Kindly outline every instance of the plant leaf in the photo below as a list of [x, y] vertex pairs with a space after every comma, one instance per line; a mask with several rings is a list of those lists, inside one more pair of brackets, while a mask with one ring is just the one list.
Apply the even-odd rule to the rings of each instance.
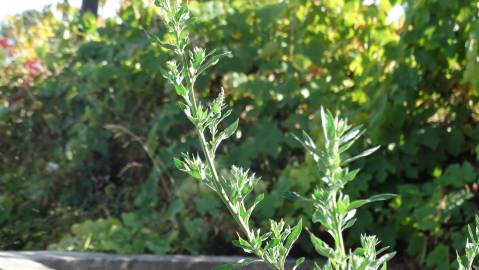
[[293, 228], [291, 232], [287, 238], [286, 242], [285, 247], [287, 251], [285, 257], [293, 245], [293, 244], [299, 237], [301, 233], [302, 229], [302, 219], [300, 219], [296, 225]]
[[306, 150], [310, 152], [311, 155], [313, 155], [315, 161], [318, 162], [323, 162], [323, 156], [320, 150], [317, 148], [315, 143], [313, 139], [303, 130], [302, 133], [302, 139], [297, 136], [294, 134], [292, 134], [293, 138], [299, 142]]
[[343, 225], [342, 230], [345, 230], [353, 226], [357, 220], [357, 218], [351, 218], [353, 219], [348, 220], [344, 226]]
[[175, 158], [174, 157], [174, 162], [175, 166], [178, 170], [185, 171], [187, 168], [185, 163], [179, 159]]
[[321, 121], [323, 129], [323, 133], [326, 145], [328, 145], [336, 139], [336, 134], [335, 119], [334, 117], [329, 110], [325, 110], [321, 105], [320, 113], [321, 117]]
[[293, 270], [297, 269], [297, 267], [303, 263], [304, 263], [305, 259], [304, 257], [300, 257], [302, 258], [298, 258], [295, 262], [295, 266], [291, 269]]
[[391, 260], [396, 254], [396, 252], [390, 252], [392, 253], [388, 253], [380, 257], [377, 261], [376, 267], [378, 267], [382, 265], [385, 265], [387, 261]]
[[205, 63], [202, 64], [197, 73], [197, 75], [199, 75], [205, 71], [210, 67], [216, 65], [219, 61], [220, 59], [228, 55], [230, 55], [230, 52], [219, 53], [217, 54], [213, 51], [209, 53], [205, 62]]
[[394, 198], [398, 195], [395, 194], [387, 193], [382, 194], [374, 195], [367, 199], [369, 202], [373, 202], [387, 200]]
[[215, 152], [223, 140], [224, 140], [230, 137], [234, 134], [238, 127], [239, 119], [238, 119], [235, 121], [229, 126], [221, 132], [215, 140], [213, 144], [213, 151]]
[[343, 162], [342, 161], [342, 165], [344, 165], [349, 163], [360, 158], [365, 157], [370, 155], [376, 151], [381, 147], [379, 146], [375, 146], [377, 147], [370, 148], [366, 150], [360, 154], [351, 158], [348, 159]]
[[180, 85], [176, 85], [175, 88], [176, 93], [181, 96], [184, 96], [187, 92], [186, 88], [184, 86]]
[[327, 244], [319, 238], [314, 235], [314, 234], [310, 232], [310, 239], [317, 253], [328, 258], [334, 258], [334, 250]]
[[218, 266], [214, 267], [213, 270], [230, 270], [245, 266], [255, 262], [260, 262], [260, 260], [254, 259], [242, 259], [235, 263], [231, 263], [225, 264]]
[[388, 200], [393, 198], [397, 196], [396, 194], [386, 193], [382, 194], [374, 195], [367, 199], [356, 200], [350, 203], [347, 208], [348, 211], [354, 209], [356, 209], [366, 204], [374, 202]]
[[260, 202], [263, 200], [265, 196], [264, 193], [262, 193], [258, 195], [255, 199], [252, 205], [249, 210], [249, 214], [248, 218], [251, 215], [255, 208], [258, 204]]
[[311, 201], [311, 199], [304, 197], [295, 192], [285, 192], [284, 194], [283, 192], [283, 197], [286, 197], [284, 198], [289, 199], [295, 201]]
[[234, 240], [232, 241], [233, 245], [234, 245], [241, 248], [247, 253], [252, 253], [254, 249], [249, 242], [243, 239], [239, 236], [238, 235], [238, 240]]
[[320, 112], [321, 118], [321, 122], [323, 130], [324, 138], [326, 143], [329, 143], [328, 130], [328, 119], [326, 115], [323, 107], [321, 106]]
[[351, 141], [353, 143], [360, 137], [364, 134], [365, 130], [361, 130], [361, 126], [357, 126], [359, 127], [356, 127], [347, 132], [346, 134], [341, 137], [340, 142], [341, 145], [347, 143]]
[[236, 119], [230, 126], [225, 129], [222, 133], [224, 137], [224, 139], [226, 139], [232, 136], [236, 131], [238, 127], [239, 119]]
[[348, 211], [354, 209], [356, 209], [370, 202], [370, 201], [366, 199], [361, 199], [363, 200], [356, 200], [350, 203], [347, 208]]

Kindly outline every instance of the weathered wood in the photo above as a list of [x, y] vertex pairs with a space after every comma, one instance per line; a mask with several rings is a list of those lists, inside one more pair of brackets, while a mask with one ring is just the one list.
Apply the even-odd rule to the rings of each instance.
[[[222, 264], [235, 262], [245, 257], [215, 256], [198, 256], [176, 255], [157, 256], [153, 255], [122, 255], [94, 253], [61, 252], [39, 251], [21, 251], [17, 252], [0, 252], [0, 269], [5, 270], [106, 270], [206, 270]], [[257, 270], [267, 270], [267, 266], [257, 263], [240, 269]], [[312, 261], [307, 261], [300, 269], [312, 269]], [[291, 269], [295, 261], [289, 260], [287, 269]]]

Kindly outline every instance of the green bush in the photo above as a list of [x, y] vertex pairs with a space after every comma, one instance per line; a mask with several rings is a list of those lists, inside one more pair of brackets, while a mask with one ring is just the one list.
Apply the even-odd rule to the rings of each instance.
[[[321, 105], [339, 111], [355, 125], [362, 124], [368, 128], [364, 138], [350, 152], [357, 153], [371, 145], [383, 146], [373, 157], [353, 163], [363, 172], [346, 189], [353, 199], [384, 192], [399, 194], [397, 198], [387, 203], [371, 205], [358, 211], [358, 220], [346, 239], [346, 247], [360, 242], [359, 232], [373, 233], [398, 252], [397, 258], [430, 269], [450, 269], [456, 249], [461, 249], [466, 239], [466, 224], [471, 222], [477, 210], [478, 118], [478, 43], [477, 1], [464, 0], [386, 1], [366, 6], [361, 0], [341, 1], [235, 1], [191, 1], [191, 9], [197, 21], [191, 28], [191, 42], [202, 47], [231, 51], [232, 56], [199, 78], [197, 84], [202, 96], [216, 96], [223, 86], [234, 117], [239, 117], [242, 130], [218, 150], [218, 164], [225, 168], [233, 164], [251, 168], [264, 179], [258, 190], [267, 194], [252, 216], [259, 226], [268, 226], [260, 221], [283, 216], [289, 224], [301, 216], [307, 228], [313, 208], [282, 199], [284, 192], [291, 190], [310, 195], [319, 180], [314, 163], [288, 134], [304, 128], [314, 138], [320, 137], [321, 127], [318, 113]], [[168, 57], [166, 50], [152, 44], [147, 32], [158, 34], [163, 42], [172, 38], [166, 32], [155, 8], [140, 1], [125, 1], [117, 17], [98, 22], [90, 16], [79, 17], [78, 12], [63, 5], [64, 19], [57, 20], [47, 11], [34, 15], [29, 13], [2, 27], [1, 35], [8, 38], [9, 48], [0, 49], [0, 208], [0, 249], [56, 248], [95, 251], [210, 254], [233, 253], [228, 244], [234, 231], [231, 221], [212, 192], [175, 171], [171, 158], [180, 152], [201, 150], [193, 138], [188, 121], [174, 103], [177, 99], [174, 89], [167, 85], [159, 72]], [[388, 24], [388, 13], [394, 3], [405, 6], [405, 20]], [[307, 239], [301, 239], [300, 247], [292, 250], [293, 255], [313, 253]], [[33, 69], [31, 59], [37, 59], [42, 67], [39, 71]], [[10, 48], [18, 52], [16, 61], [9, 61]], [[325, 235], [325, 231], [313, 230], [316, 235]], [[34, 35], [40, 27], [45, 35]]]

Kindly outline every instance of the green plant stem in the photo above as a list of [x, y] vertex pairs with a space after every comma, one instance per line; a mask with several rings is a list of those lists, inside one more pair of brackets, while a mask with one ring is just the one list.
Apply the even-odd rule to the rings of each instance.
[[333, 191], [333, 198], [332, 203], [333, 201], [334, 219], [334, 231], [336, 243], [337, 244], [336, 248], [340, 255], [340, 264], [337, 269], [342, 269], [342, 264], [346, 255], [343, 237], [341, 227], [340, 216], [338, 212], [337, 211], [337, 190]]
[[[332, 192], [332, 200], [333, 208], [332, 206], [333, 214], [333, 222], [334, 220], [333, 228], [333, 232], [336, 245], [336, 250], [339, 254], [339, 265], [337, 266], [338, 270], [342, 270], [344, 261], [346, 256], [344, 241], [342, 233], [341, 225], [342, 223], [340, 219], [341, 216], [338, 210], [337, 202], [338, 198], [338, 189], [334, 189], [330, 192]], [[330, 147], [330, 155], [334, 157], [332, 162], [329, 163], [330, 168], [330, 172], [327, 177], [334, 180], [334, 172], [338, 171], [340, 166], [338, 162], [333, 161], [340, 161], [339, 150], [339, 145], [336, 141], [331, 145], [326, 145]]]
[[[200, 144], [203, 152], [206, 158], [207, 163], [211, 170], [214, 179], [213, 183], [216, 190], [218, 194], [223, 202], [227, 207], [230, 213], [234, 218], [236, 222], [240, 227], [240, 228], [245, 234], [249, 240], [251, 239], [250, 235], [250, 231], [247, 225], [241, 220], [237, 217], [232, 205], [230, 203], [225, 196], [221, 182], [221, 180], [217, 172], [216, 168], [214, 164], [214, 160], [208, 147], [207, 142], [202, 129], [197, 127], [199, 140], [200, 140]], [[192, 102], [194, 111], [196, 112], [197, 106], [196, 99], [194, 93], [194, 89], [192, 85], [190, 85], [190, 91], [192, 98]], [[182, 56], [183, 65], [186, 65], [186, 60]]]
[[[222, 202], [226, 205], [228, 210], [235, 221], [239, 226], [241, 230], [246, 236], [249, 242], [251, 243], [251, 232], [247, 224], [244, 223], [241, 219], [237, 217], [237, 213], [235, 212], [234, 208], [225, 196], [224, 189], [219, 176], [216, 168], [214, 164], [214, 159], [209, 148], [205, 137], [203, 131], [203, 127], [197, 127], [200, 144], [208, 165], [211, 170], [214, 179], [213, 184]], [[193, 81], [188, 77], [188, 86], [189, 90], [188, 93], [190, 94], [194, 112], [192, 113], [196, 113], [198, 107], [195, 96], [194, 91]], [[260, 250], [255, 250], [255, 254], [261, 258], [271, 266], [274, 266], [265, 260], [262, 255], [263, 252]], [[180, 57], [183, 67], [187, 67], [187, 62], [184, 56], [184, 51]], [[178, 41], [180, 37], [177, 36]], [[177, 46], [179, 43], [177, 40]], [[177, 48], [180, 49], [179, 45]], [[189, 77], [189, 74], [186, 75]]]
[[[221, 182], [215, 166], [214, 164], [214, 160], [208, 148], [207, 144], [206, 139], [201, 129], [198, 129], [198, 134], [203, 152], [206, 158], [208, 165], [212, 172], [214, 180], [213, 184], [219, 196], [223, 202], [227, 207], [231, 215], [240, 228], [246, 236], [251, 245], [252, 239], [251, 231], [248, 225], [243, 222], [237, 215], [234, 208], [225, 196]], [[272, 263], [263, 256], [263, 251], [256, 248], [253, 252], [259, 257], [273, 269], [278, 270], [284, 269], [284, 265], [279, 267]]]
[[[248, 223], [241, 218], [239, 213], [244, 206], [242, 201], [237, 206], [231, 203], [225, 191], [227, 184], [220, 177], [214, 163], [214, 153], [209, 146], [204, 133], [205, 128], [202, 123], [196, 123], [195, 125], [204, 157], [213, 177], [212, 182], [212, 187], [216, 192], [228, 210], [238, 226], [240, 227], [240, 231], [246, 235], [247, 242], [254, 248], [253, 253], [256, 255], [272, 269], [277, 270], [284, 270], [284, 260], [276, 264], [266, 257], [262, 248], [255, 243], [255, 236], [249, 227]], [[181, 75], [185, 77], [185, 86], [187, 93], [185, 100], [192, 111], [192, 115], [196, 115], [200, 106], [195, 97], [194, 87], [196, 80], [196, 75], [190, 72], [186, 56], [185, 47], [186, 44], [181, 43], [187, 41], [182, 39], [181, 26], [177, 24], [173, 25], [176, 41], [175, 51], [181, 63]], [[184, 86], [181, 82], [180, 86]]]

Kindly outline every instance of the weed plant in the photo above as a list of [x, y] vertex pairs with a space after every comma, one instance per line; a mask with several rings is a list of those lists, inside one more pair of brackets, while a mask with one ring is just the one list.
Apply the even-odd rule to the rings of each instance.
[[[247, 252], [256, 255], [257, 259], [244, 259], [236, 263], [223, 265], [216, 268], [224, 270], [238, 268], [254, 262], [265, 262], [271, 269], [280, 270], [285, 269], [285, 261], [294, 243], [302, 232], [302, 221], [291, 227], [280, 221], [270, 220], [270, 229], [264, 232], [254, 227], [250, 220], [253, 210], [264, 198], [263, 194], [256, 195], [251, 204], [248, 198], [260, 179], [248, 169], [232, 166], [227, 173], [221, 173], [215, 163], [215, 157], [221, 143], [235, 134], [239, 123], [238, 118], [224, 129], [220, 128], [231, 113], [225, 103], [225, 95], [223, 89], [213, 102], [205, 103], [198, 99], [195, 92], [195, 84], [199, 76], [229, 54], [228, 52], [209, 51], [198, 47], [191, 48], [187, 26], [192, 23], [187, 3], [175, 0], [156, 0], [155, 4], [161, 8], [165, 23], [173, 37], [172, 41], [168, 43], [155, 39], [159, 44], [171, 52], [174, 58], [168, 62], [164, 75], [183, 101], [178, 104], [195, 128], [201, 147], [201, 154], [183, 153], [180, 159], [173, 159], [176, 167], [210, 188], [217, 194], [231, 215], [238, 227], [238, 239], [232, 243]], [[359, 169], [350, 170], [347, 165], [353, 161], [373, 154], [380, 147], [373, 147], [353, 157], [346, 157], [346, 152], [364, 133], [364, 129], [350, 126], [345, 119], [321, 108], [322, 136], [321, 141], [318, 145], [304, 130], [301, 136], [294, 136], [312, 156], [320, 172], [321, 180], [310, 197], [304, 197], [296, 193], [288, 193], [289, 198], [312, 203], [315, 209], [312, 219], [313, 223], [319, 223], [322, 227], [333, 239], [333, 247], [309, 231], [310, 239], [317, 253], [327, 258], [326, 264], [321, 265], [315, 264], [314, 270], [386, 270], [388, 262], [394, 257], [395, 252], [386, 253], [388, 247], [378, 248], [380, 242], [376, 236], [361, 235], [361, 246], [353, 250], [347, 250], [345, 246], [343, 232], [355, 224], [357, 209], [365, 204], [392, 199], [395, 194], [385, 194], [375, 195], [367, 199], [352, 200], [344, 191], [344, 187], [356, 178]], [[477, 216], [474, 230], [469, 227], [469, 236], [464, 257], [457, 255], [458, 270], [479, 269], [472, 264], [479, 251], [479, 220]], [[304, 258], [296, 260], [293, 270], [303, 262]]]
[[[251, 214], [256, 206], [264, 198], [263, 194], [257, 195], [252, 203], [248, 204], [247, 196], [253, 191], [260, 178], [249, 170], [236, 166], [232, 166], [227, 174], [221, 175], [215, 163], [215, 156], [221, 142], [234, 135], [238, 127], [238, 119], [221, 131], [220, 126], [231, 113], [225, 104], [225, 97], [223, 89], [215, 100], [206, 105], [197, 99], [195, 92], [195, 83], [198, 77], [206, 70], [217, 63], [223, 57], [227, 56], [228, 52], [219, 52], [215, 51], [207, 52], [202, 48], [196, 47], [190, 50], [189, 37], [186, 27], [191, 23], [188, 6], [180, 1], [163, 1], [155, 1], [164, 14], [165, 22], [174, 39], [171, 43], [160, 43], [163, 47], [167, 48], [176, 58], [170, 61], [169, 60], [165, 77], [175, 89], [177, 94], [184, 100], [180, 104], [181, 109], [195, 127], [202, 150], [203, 155], [184, 153], [181, 159], [174, 159], [176, 167], [212, 189], [217, 194], [228, 210], [239, 228], [238, 237], [234, 244], [248, 253], [254, 254], [260, 259], [249, 259], [219, 267], [218, 269], [232, 269], [258, 261], [264, 262], [272, 269], [280, 270], [284, 269], [287, 256], [302, 230], [302, 224], [301, 220], [293, 227], [286, 225], [284, 221], [270, 221], [270, 230], [266, 232], [254, 228], [250, 221]], [[299, 259], [294, 269], [304, 260]]]

